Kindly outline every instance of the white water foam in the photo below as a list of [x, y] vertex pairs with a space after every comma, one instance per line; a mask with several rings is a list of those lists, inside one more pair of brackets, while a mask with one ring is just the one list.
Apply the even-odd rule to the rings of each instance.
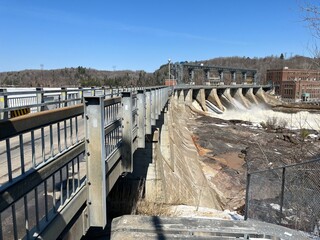
[[278, 123], [282, 122], [286, 122], [286, 127], [292, 129], [300, 129], [304, 128], [309, 129], [313, 129], [319, 131], [320, 129], [320, 113], [310, 113], [306, 111], [303, 111], [295, 113], [287, 113], [279, 112], [268, 109], [264, 109], [263, 106], [256, 106], [255, 108], [249, 109], [244, 110], [228, 109], [222, 114], [209, 113], [211, 114], [209, 115], [219, 118], [227, 120], [240, 120], [252, 122], [254, 124], [258, 124], [262, 122], [267, 123], [265, 122], [269, 121], [275, 118]]

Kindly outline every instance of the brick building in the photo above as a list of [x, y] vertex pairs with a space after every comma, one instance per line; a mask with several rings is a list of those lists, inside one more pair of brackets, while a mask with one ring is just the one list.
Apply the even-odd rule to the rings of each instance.
[[286, 67], [282, 69], [267, 70], [267, 74], [266, 78], [268, 82], [274, 85], [276, 95], [280, 95], [283, 100], [296, 102], [303, 101], [320, 101], [320, 70], [292, 69]]

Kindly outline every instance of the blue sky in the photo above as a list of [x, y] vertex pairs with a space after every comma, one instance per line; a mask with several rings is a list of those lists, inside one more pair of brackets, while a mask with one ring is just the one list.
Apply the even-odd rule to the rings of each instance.
[[167, 62], [169, 58], [173, 61], [197, 61], [218, 57], [231, 56], [262, 57], [284, 53], [288, 57], [295, 55], [311, 56], [309, 49], [313, 41], [312, 36], [302, 19], [301, 0], [170, 0], [155, 1], [149, 0], [120, 0], [112, 1], [56, 0], [52, 1], [38, 0], [0, 0], [0, 72], [28, 69], [40, 69], [42, 63], [44, 69], [53, 69], [80, 66], [102, 70], [119, 70], [126, 69], [152, 72]]

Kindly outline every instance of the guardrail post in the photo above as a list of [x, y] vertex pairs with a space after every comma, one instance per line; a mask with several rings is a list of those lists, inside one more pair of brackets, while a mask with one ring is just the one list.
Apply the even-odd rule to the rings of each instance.
[[144, 148], [145, 146], [145, 130], [146, 112], [146, 103], [145, 90], [138, 90], [137, 99], [138, 97], [138, 147], [140, 148]]
[[122, 134], [123, 134], [122, 141], [122, 166], [123, 172], [132, 172], [133, 170], [133, 142], [132, 144], [133, 136], [132, 132], [133, 130], [133, 119], [132, 112], [133, 108], [132, 99], [132, 92], [122, 92], [122, 129], [123, 127]]
[[[1, 96], [0, 97], [0, 109], [4, 109], [8, 108], [8, 103], [7, 98], [8, 100], [7, 94], [6, 96], [7, 90], [5, 89], [0, 89], [0, 93], [2, 93], [5, 95]], [[6, 119], [4, 120], [8, 119], [8, 111], [4, 111], [6, 112], [1, 112], [0, 115], [0, 119]]]
[[152, 126], [156, 125], [156, 91], [153, 87], [153, 89], [151, 89], [151, 124]]
[[40, 88], [36, 88], [36, 94], [38, 107], [37, 105], [37, 112], [40, 112], [44, 110], [44, 106], [42, 105], [44, 102], [44, 97], [43, 88], [39, 87]]
[[159, 118], [160, 113], [159, 112], [159, 107], [160, 109], [159, 104], [159, 94], [160, 96], [159, 92], [159, 88], [158, 88], [155, 90], [156, 94], [156, 99], [155, 114], [156, 120], [160, 119]]
[[91, 87], [91, 96], [95, 96], [96, 93], [95, 88], [96, 87]]
[[67, 107], [67, 91], [65, 87], [62, 87], [61, 90], [60, 104], [60, 108], [65, 107]]
[[89, 225], [96, 227], [105, 227], [107, 223], [107, 214], [106, 207], [107, 209], [106, 196], [106, 174], [105, 159], [104, 112], [104, 99], [102, 96], [96, 97], [84, 97], [85, 103], [85, 110], [86, 142], [86, 150], [87, 174], [88, 194], [87, 199], [88, 215]]
[[79, 89], [78, 92], [78, 98], [80, 98], [80, 103], [83, 103], [83, 88], [81, 87], [77, 88]]
[[151, 89], [146, 89], [146, 131], [145, 129], [146, 133], [146, 134], [150, 134], [152, 133], [151, 118]]

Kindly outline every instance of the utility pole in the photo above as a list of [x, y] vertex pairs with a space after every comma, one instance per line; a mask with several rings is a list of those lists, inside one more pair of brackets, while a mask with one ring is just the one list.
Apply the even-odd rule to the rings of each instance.
[[170, 81], [171, 77], [170, 74], [171, 76], [170, 71], [170, 67], [171, 59], [168, 59], [168, 71], [169, 79]]
[[41, 72], [41, 79], [42, 85], [44, 83], [43, 80], [44, 80], [43, 77], [43, 69], [44, 65], [42, 64], [40, 64]]

